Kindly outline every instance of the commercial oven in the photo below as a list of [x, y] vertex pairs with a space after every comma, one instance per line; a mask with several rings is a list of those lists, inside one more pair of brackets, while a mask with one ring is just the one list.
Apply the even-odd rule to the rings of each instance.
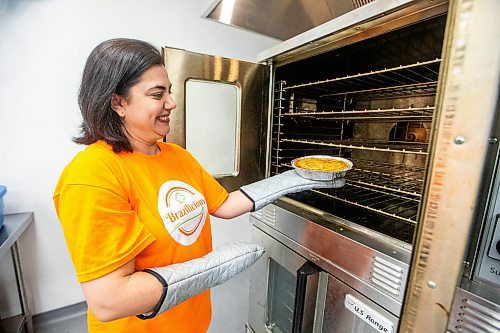
[[[498, 18], [500, 4], [496, 1], [388, 1], [378, 0], [365, 5], [262, 53], [257, 64], [169, 48], [163, 49], [167, 67], [177, 97], [178, 111], [172, 114], [172, 135], [166, 139], [187, 147], [229, 191], [244, 184], [291, 169], [290, 161], [303, 155], [322, 154], [346, 157], [355, 163], [343, 188], [308, 191], [287, 196], [251, 215], [253, 240], [266, 247], [266, 253], [252, 270], [248, 332], [442, 332], [447, 328], [453, 332], [468, 331], [450, 320], [451, 313], [463, 313], [465, 303], [454, 297], [457, 287], [476, 296], [478, 289], [465, 286], [476, 276], [476, 284], [483, 285], [477, 264], [486, 256], [498, 270], [498, 259], [491, 246], [500, 234], [492, 222], [491, 203], [494, 191], [493, 171], [482, 176], [482, 170], [493, 169], [498, 144], [491, 135], [498, 93], [499, 53]], [[494, 332], [500, 330], [499, 293], [497, 281], [489, 281], [488, 297], [480, 299], [481, 307], [472, 314], [473, 319], [488, 317], [475, 332]]]
[[499, 102], [496, 106], [496, 114], [493, 124], [492, 132], [489, 139], [489, 145], [487, 157], [481, 180], [481, 186], [482, 190], [478, 198], [478, 206], [475, 213], [469, 243], [464, 261], [464, 270], [459, 284], [457, 288], [448, 326], [448, 330], [452, 332], [496, 332], [500, 330], [500, 204], [500, 149], [498, 142], [500, 135], [500, 121]]

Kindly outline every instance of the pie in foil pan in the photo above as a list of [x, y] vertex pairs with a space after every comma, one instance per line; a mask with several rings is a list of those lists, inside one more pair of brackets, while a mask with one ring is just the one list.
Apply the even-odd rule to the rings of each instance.
[[347, 172], [353, 167], [353, 163], [347, 159], [343, 158], [326, 155], [309, 155], [292, 160], [291, 163], [297, 174], [302, 177], [308, 179], [322, 181], [330, 181], [345, 177]]

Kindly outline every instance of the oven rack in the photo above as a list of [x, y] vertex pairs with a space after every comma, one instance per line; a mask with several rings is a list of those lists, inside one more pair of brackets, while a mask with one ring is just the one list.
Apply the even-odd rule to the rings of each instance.
[[388, 190], [420, 198], [421, 196], [421, 190], [424, 182], [421, 179], [408, 176], [402, 171], [394, 173], [383, 173], [379, 171], [368, 169], [354, 168], [349, 173], [349, 182], [354, 183], [360, 186], [371, 187], [383, 190]]
[[374, 151], [394, 153], [427, 155], [427, 142], [417, 142], [397, 141], [375, 140], [363, 140], [359, 139], [339, 140], [317, 140], [297, 139], [283, 138], [278, 141], [281, 142], [288, 142], [296, 144], [300, 144], [333, 147], [346, 149], [350, 149], [370, 151]]
[[318, 81], [287, 86], [283, 86], [284, 91], [291, 92], [296, 90], [305, 91], [312, 90], [311, 93], [315, 96], [323, 97], [324, 96], [331, 96], [335, 94], [360, 94], [362, 91], [367, 93], [371, 90], [376, 89], [393, 89], [395, 88], [404, 90], [410, 86], [425, 83], [430, 83], [433, 87], [437, 82], [441, 60], [439, 57], [433, 60], [421, 62], [373, 71]]
[[367, 120], [369, 121], [380, 120], [401, 121], [399, 120], [412, 121], [432, 121], [434, 111], [436, 107], [430, 106], [425, 107], [414, 107], [402, 108], [376, 109], [354, 110], [328, 111], [322, 111], [310, 112], [309, 110], [295, 109], [299, 112], [292, 112], [282, 113], [281, 116], [294, 117], [309, 117], [333, 120]]
[[400, 164], [397, 165], [385, 162], [361, 159], [350, 158], [355, 167], [349, 173], [349, 180], [361, 186], [368, 186], [385, 190], [388, 190], [408, 195], [420, 199], [424, 181], [424, 168], [422, 167]]
[[356, 90], [338, 93], [334, 92], [330, 92], [319, 96], [323, 98], [337, 98], [340, 96], [347, 98], [355, 96], [358, 101], [375, 100], [394, 98], [402, 98], [400, 97], [408, 98], [418, 96], [418, 97], [429, 96], [435, 96], [437, 91], [437, 80], [423, 83], [412, 84], [380, 88]]
[[[389, 163], [379, 162], [357, 159], [351, 159], [354, 165], [353, 169], [350, 170], [347, 177], [347, 181], [351, 184], [380, 191], [394, 193], [403, 194], [416, 199], [420, 198], [423, 185], [423, 168], [404, 165], [394, 165]], [[293, 167], [288, 163], [272, 163], [272, 167], [277, 168], [285, 168], [290, 169]]]
[[[353, 90], [341, 92], [333, 92], [329, 90], [320, 88], [314, 89], [310, 88], [301, 90], [297, 90], [300, 96], [313, 98], [317, 98], [319, 97], [326, 101], [331, 100], [336, 101], [339, 97], [348, 98], [355, 96], [358, 101], [375, 100], [386, 99], [419, 97], [428, 96], [435, 96], [437, 92], [437, 80], [421, 83], [387, 87], [367, 89]], [[275, 103], [281, 101], [281, 102], [289, 100], [286, 97], [274, 99], [276, 109], [282, 109], [286, 108], [283, 103]], [[276, 95], [281, 92], [284, 92], [284, 88], [280, 91], [279, 89], [275, 90]]]
[[[346, 157], [353, 162], [354, 167], [377, 170], [384, 173], [393, 173], [397, 174], [402, 173], [413, 175], [412, 178], [424, 179], [425, 167], [402, 164], [395, 164], [388, 162], [369, 159]], [[326, 151], [315, 149], [291, 148], [272, 148], [273, 151], [277, 151], [280, 155], [275, 157], [282, 161], [278, 167], [290, 167], [291, 169], [290, 161], [296, 158], [304, 156], [304, 152], [309, 153], [305, 155], [328, 155], [343, 157], [332, 150]], [[284, 162], [286, 159], [288, 162]]]
[[340, 189], [332, 190], [311, 190], [314, 192], [327, 197], [385, 216], [393, 218], [407, 223], [416, 224], [419, 204], [420, 200], [399, 195], [360, 186], [347, 181], [345, 186]]
[[382, 173], [393, 174], [404, 174], [409, 176], [409, 178], [413, 178], [423, 180], [424, 176], [425, 168], [423, 167], [411, 165], [401, 164], [395, 164], [387, 162], [366, 159], [354, 158], [349, 158], [357, 168], [367, 169], [371, 169], [376, 170]]

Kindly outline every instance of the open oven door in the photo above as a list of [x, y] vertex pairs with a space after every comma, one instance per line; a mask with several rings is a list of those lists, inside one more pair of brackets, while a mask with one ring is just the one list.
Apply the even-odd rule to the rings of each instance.
[[230, 192], [243, 185], [264, 178], [268, 121], [270, 72], [269, 66], [215, 56], [201, 54], [173, 48], [164, 47], [162, 50], [172, 87], [173, 97], [177, 105], [170, 118], [171, 131], [165, 138], [167, 142], [175, 143], [185, 148], [196, 157], [203, 167], [217, 179]]

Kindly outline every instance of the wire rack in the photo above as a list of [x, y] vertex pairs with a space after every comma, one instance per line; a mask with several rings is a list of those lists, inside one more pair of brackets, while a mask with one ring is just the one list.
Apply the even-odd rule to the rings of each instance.
[[411, 106], [407, 108], [372, 109], [356, 110], [324, 111], [312, 112], [297, 107], [293, 112], [282, 113], [282, 116], [287, 117], [311, 117], [332, 120], [345, 120], [368, 121], [386, 120], [393, 121], [405, 120], [406, 121], [430, 121], [432, 120], [435, 107], [431, 106], [416, 108]]
[[[393, 218], [408, 223], [416, 223], [417, 212], [423, 186], [424, 168], [407, 165], [396, 165], [377, 161], [357, 159], [351, 159], [354, 164], [353, 169], [348, 172], [346, 178], [346, 186], [340, 189], [332, 190], [314, 190], [315, 193], [359, 207], [364, 208], [372, 212]], [[289, 163], [277, 165], [282, 170], [293, 168]]]
[[340, 96], [350, 97], [351, 96], [356, 95], [358, 100], [362, 101], [366, 100], [370, 100], [394, 98], [404, 97], [425, 96], [435, 96], [437, 89], [437, 80], [423, 83], [412, 84], [397, 86], [393, 86], [381, 88], [354, 90], [347, 92], [330, 93], [321, 95], [323, 97], [327, 97], [332, 98]]
[[[294, 158], [306, 155], [323, 154], [341, 156], [352, 160], [354, 167], [346, 176], [346, 184], [343, 188], [312, 190], [316, 194], [328, 200], [337, 201], [395, 220], [414, 225], [417, 221], [417, 216], [424, 183], [425, 163], [429, 146], [427, 132], [431, 127], [435, 109], [434, 102], [441, 58], [417, 63], [311, 82], [288, 85], [282, 80], [276, 86], [274, 104], [271, 167], [274, 174], [291, 169], [290, 161]], [[412, 141], [409, 134], [413, 135]]]
[[416, 90], [423, 94], [429, 89], [428, 93], [435, 93], [441, 59], [438, 59], [406, 65], [363, 73], [313, 82], [298, 84], [285, 87], [285, 91], [292, 91], [300, 89], [301, 92], [306, 92], [313, 96], [322, 97], [339, 95], [368, 94], [376, 93], [377, 95], [382, 96], [384, 91], [394, 94], [402, 94], [407, 95], [409, 90]]
[[393, 218], [400, 221], [413, 224], [417, 223], [417, 214], [420, 201], [416, 198], [388, 192], [384, 191], [379, 191], [354, 184], [349, 181], [341, 190], [312, 190], [321, 195], [350, 204], [381, 215]]
[[403, 141], [372, 140], [353, 139], [345, 140], [314, 140], [292, 139], [287, 139], [285, 138], [280, 141], [285, 142], [300, 144], [320, 146], [333, 147], [346, 149], [359, 150], [395, 153], [427, 155], [427, 148], [428, 144], [425, 142], [414, 142], [410, 143]]
[[424, 168], [406, 165], [397, 165], [376, 161], [356, 159], [351, 159], [356, 167], [349, 172], [349, 182], [361, 186], [375, 188], [381, 190], [390, 191], [410, 196], [416, 198], [420, 198], [423, 185], [424, 173]]

